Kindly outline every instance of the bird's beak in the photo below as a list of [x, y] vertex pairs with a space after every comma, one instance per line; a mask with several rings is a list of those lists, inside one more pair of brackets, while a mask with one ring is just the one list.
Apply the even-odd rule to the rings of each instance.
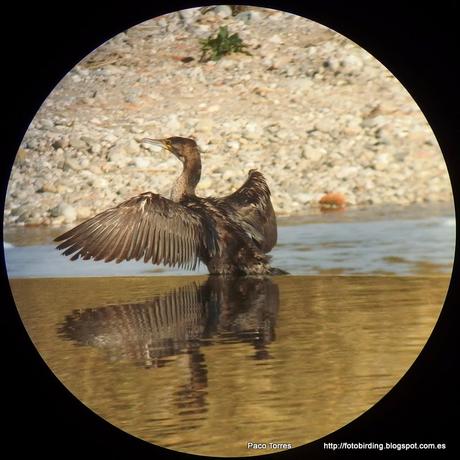
[[148, 143], [157, 146], [161, 147], [169, 151], [170, 151], [170, 148], [168, 144], [162, 139], [156, 139], [144, 138], [140, 141], [143, 143]]

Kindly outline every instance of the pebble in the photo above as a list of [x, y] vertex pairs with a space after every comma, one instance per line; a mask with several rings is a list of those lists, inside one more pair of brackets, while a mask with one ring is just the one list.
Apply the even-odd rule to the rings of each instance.
[[296, 92], [301, 93], [311, 90], [311, 89], [313, 85], [313, 81], [311, 78], [305, 77], [301, 77], [303, 78], [295, 78], [288, 80], [287, 84], [290, 89]]
[[58, 138], [60, 139], [57, 139], [51, 144], [52, 146], [55, 150], [66, 148], [69, 144], [68, 139], [62, 138]]
[[218, 112], [221, 108], [220, 105], [216, 104], [213, 104], [207, 108], [207, 112], [210, 113]]
[[314, 128], [317, 130], [324, 133], [328, 133], [334, 128], [334, 124], [331, 119], [329, 119], [323, 118], [314, 123]]
[[106, 141], [111, 144], [113, 144], [118, 141], [118, 136], [117, 136], [110, 131], [106, 132], [103, 138]]
[[140, 151], [140, 147], [139, 143], [134, 140], [135, 139], [131, 139], [126, 143], [124, 144], [123, 148], [125, 153], [129, 155], [135, 155], [139, 153]]
[[305, 204], [313, 202], [315, 199], [315, 195], [311, 193], [297, 193], [294, 197], [296, 201], [297, 201], [302, 204]]
[[64, 168], [63, 166], [64, 171], [72, 170], [75, 171], [80, 171], [82, 168], [78, 161], [72, 158], [66, 158], [64, 162]]
[[256, 22], [259, 18], [260, 20], [260, 15], [255, 14], [251, 12], [240, 12], [235, 16], [235, 20], [236, 19], [243, 22], [247, 24], [251, 22]]
[[357, 56], [353, 54], [351, 54], [342, 59], [340, 63], [340, 64], [342, 72], [349, 74], [354, 74], [358, 73], [362, 70], [363, 66], [363, 61]]
[[88, 170], [92, 173], [96, 175], [101, 175], [103, 172], [101, 167], [95, 164], [91, 164], [88, 166]]
[[28, 149], [20, 148], [17, 153], [16, 158], [15, 160], [17, 165], [20, 165], [24, 163], [29, 155]]
[[385, 170], [387, 165], [388, 165], [390, 159], [388, 154], [380, 154], [376, 156], [374, 165], [376, 169], [380, 171]]
[[94, 155], [98, 155], [102, 152], [102, 148], [101, 146], [98, 142], [94, 142], [93, 144], [92, 142], [90, 149], [91, 153], [96, 154]]
[[69, 142], [70, 146], [78, 150], [84, 150], [87, 148], [87, 144], [81, 139], [81, 137], [76, 136], [72, 136]]
[[166, 126], [169, 130], [173, 131], [177, 131], [181, 127], [181, 123], [179, 122], [177, 114], [173, 114], [169, 116]]
[[91, 181], [91, 185], [94, 187], [99, 188], [105, 188], [107, 187], [109, 183], [108, 180], [103, 177], [96, 177]]
[[89, 207], [81, 206], [76, 209], [76, 212], [78, 220], [83, 220], [87, 219], [91, 217], [93, 213], [91, 208]]
[[226, 5], [221, 5], [214, 7], [214, 12], [219, 16], [222, 18], [228, 18], [232, 16], [232, 10], [230, 6]]
[[362, 125], [363, 127], [370, 128], [379, 128], [387, 124], [387, 119], [386, 117], [382, 115], [377, 115], [379, 116], [370, 117], [363, 120]]
[[63, 202], [56, 207], [52, 209], [50, 213], [52, 218], [53, 217], [57, 217], [62, 216], [63, 220], [63, 223], [72, 223], [76, 221], [77, 217], [77, 213], [75, 208], [67, 203]]
[[304, 158], [313, 162], [319, 161], [323, 156], [324, 152], [324, 150], [319, 148], [316, 148], [312, 146], [307, 144], [302, 147], [301, 156]]
[[235, 151], [239, 150], [241, 143], [236, 140], [230, 140], [232, 141], [228, 141], [226, 144], [230, 149]]
[[145, 169], [149, 167], [151, 163], [150, 159], [146, 157], [136, 157], [133, 162], [134, 162], [135, 167], [142, 169]]
[[336, 177], [340, 179], [349, 179], [353, 177], [359, 172], [359, 168], [355, 166], [350, 166], [342, 168], [336, 173]]
[[269, 38], [268, 42], [274, 44], [280, 44], [284, 41], [283, 40], [277, 33]]
[[55, 184], [51, 183], [44, 183], [42, 187], [38, 190], [36, 191], [39, 192], [58, 193], [58, 190]]
[[255, 122], [248, 122], [245, 126], [243, 134], [243, 136], [247, 139], [253, 140], [258, 139], [263, 135], [263, 131], [259, 124]]
[[112, 163], [120, 167], [126, 166], [130, 161], [130, 157], [127, 155], [126, 146], [122, 144], [118, 144], [109, 149], [107, 156], [107, 159]]
[[41, 124], [42, 128], [48, 129], [52, 129], [54, 126], [54, 122], [50, 119], [46, 119], [41, 120]]
[[202, 132], [207, 133], [211, 132], [214, 126], [214, 122], [212, 119], [208, 118], [202, 118], [202, 119], [198, 121], [195, 127], [197, 131], [201, 131]]

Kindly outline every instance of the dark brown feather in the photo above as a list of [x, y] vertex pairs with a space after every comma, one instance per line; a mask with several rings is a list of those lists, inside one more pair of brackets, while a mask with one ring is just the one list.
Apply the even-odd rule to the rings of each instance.
[[230, 195], [217, 199], [226, 208], [231, 209], [234, 220], [240, 223], [246, 232], [256, 243], [263, 252], [267, 253], [275, 246], [277, 239], [277, 227], [276, 218], [270, 198], [270, 191], [263, 175], [259, 172], [255, 170], [250, 170], [246, 181], [239, 189]]

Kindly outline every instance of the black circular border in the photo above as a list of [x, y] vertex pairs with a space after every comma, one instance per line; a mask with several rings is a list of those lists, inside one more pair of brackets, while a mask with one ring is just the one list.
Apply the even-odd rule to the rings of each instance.
[[[384, 2], [326, 0], [300, 5], [293, 2], [250, 2], [248, 3], [291, 12], [323, 24], [351, 39], [371, 53], [390, 70], [407, 89], [423, 111], [441, 146], [451, 178], [456, 203], [458, 203], [459, 154], [454, 141], [460, 136], [460, 120], [456, 42], [460, 9], [458, 2], [451, 0], [436, 4], [390, 0]], [[12, 163], [19, 145], [31, 121], [44, 100], [59, 81], [74, 65], [96, 47], [120, 32], [147, 19], [184, 8], [213, 3], [173, 1], [163, 5], [133, 0], [117, 5], [112, 2], [79, 2], [75, 4], [40, 2], [10, 5], [3, 15], [2, 41], [3, 105], [1, 172], [3, 203]], [[169, 451], [142, 441], [112, 426], [89, 410], [70, 394], [48, 368], [32, 344], [21, 322], [8, 285], [4, 261], [1, 262], [2, 305], [1, 311], [2, 371], [3, 421], [1, 451], [24, 455], [31, 450], [37, 455], [82, 456], [127, 454], [132, 458], [192, 458], [196, 456]], [[432, 336], [412, 367], [400, 381], [383, 399], [353, 422], [324, 438], [299, 448], [275, 454], [279, 458], [320, 458], [348, 456], [369, 458], [393, 456], [399, 452], [382, 451], [333, 451], [324, 449], [323, 442], [446, 442], [447, 449], [440, 451], [415, 451], [410, 455], [443, 458], [459, 452], [454, 421], [458, 410], [458, 341], [456, 335], [458, 311], [455, 307], [454, 289], [458, 286], [457, 249], [452, 280], [445, 304]]]

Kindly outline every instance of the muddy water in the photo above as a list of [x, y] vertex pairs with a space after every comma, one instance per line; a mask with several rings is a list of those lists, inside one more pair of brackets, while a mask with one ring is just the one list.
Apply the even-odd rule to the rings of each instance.
[[217, 456], [246, 456], [270, 452], [247, 450], [247, 442], [290, 443], [293, 447], [307, 443], [343, 426], [368, 409], [392, 388], [412, 364], [430, 335], [443, 303], [450, 278], [441, 274], [432, 276], [289, 276], [260, 279], [225, 280], [203, 276], [171, 277], [54, 278], [11, 279], [12, 290], [23, 321], [38, 350], [53, 371], [69, 390], [94, 411], [125, 431], [158, 445], [185, 452]]

